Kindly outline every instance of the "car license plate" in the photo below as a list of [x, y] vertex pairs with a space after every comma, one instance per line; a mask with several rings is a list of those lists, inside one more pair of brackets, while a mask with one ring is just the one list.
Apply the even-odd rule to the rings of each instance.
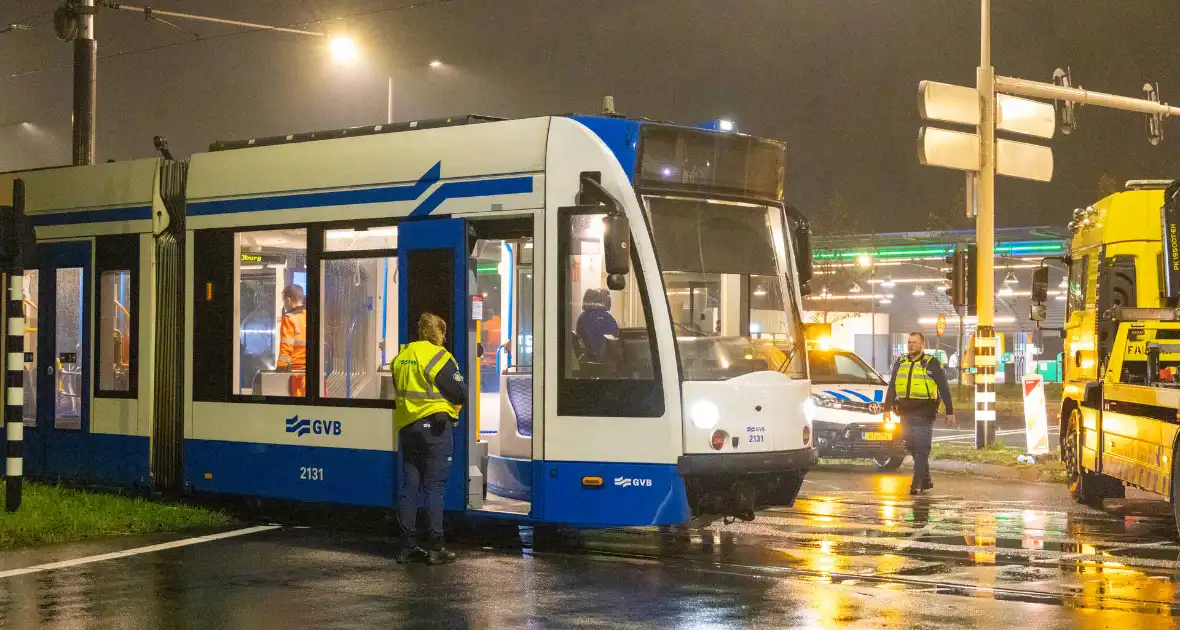
[[889, 441], [893, 439], [892, 433], [888, 432], [867, 432], [863, 434], [863, 440], [870, 441]]

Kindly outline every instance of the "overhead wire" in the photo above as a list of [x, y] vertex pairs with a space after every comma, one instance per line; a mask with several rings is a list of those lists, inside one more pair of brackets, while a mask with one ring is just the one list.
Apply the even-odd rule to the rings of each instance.
[[[53, 22], [53, 15], [57, 9], [51, 9], [51, 10], [32, 15], [29, 15], [13, 22], [0, 29], [0, 34], [12, 32], [21, 32], [30, 30]], [[48, 19], [42, 20], [38, 22], [33, 22], [44, 17], [49, 15]]]
[[[202, 42], [206, 42], [266, 31], [268, 29], [260, 29], [254, 28], [194, 39], [151, 46], [99, 56], [99, 60], [104, 60], [136, 55]], [[323, 25], [327, 22], [349, 19], [362, 18], [378, 14], [395, 11], [416, 9], [455, 2], [458, 0], [424, 0], [412, 4], [368, 10], [324, 19], [299, 21], [284, 25], [284, 29], [302, 26], [318, 22]], [[73, 62], [47, 66], [37, 67], [0, 76], [0, 81], [17, 78], [54, 70], [73, 67]]]

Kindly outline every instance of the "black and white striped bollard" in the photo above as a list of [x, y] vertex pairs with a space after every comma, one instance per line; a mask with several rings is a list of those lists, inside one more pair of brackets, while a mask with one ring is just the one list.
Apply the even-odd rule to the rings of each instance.
[[6, 510], [13, 513], [21, 506], [23, 471], [24, 338], [25, 322], [23, 304], [23, 269], [18, 266], [9, 272], [7, 314], [6, 401], [5, 413], [6, 455], [5, 471], [6, 485]]

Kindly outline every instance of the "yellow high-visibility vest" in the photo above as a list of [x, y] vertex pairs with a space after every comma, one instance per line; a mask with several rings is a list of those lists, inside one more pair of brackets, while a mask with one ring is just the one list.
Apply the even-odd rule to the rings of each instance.
[[929, 355], [924, 355], [916, 361], [912, 361], [908, 354], [901, 356], [895, 387], [895, 394], [898, 399], [929, 400], [937, 400], [939, 396], [936, 382], [927, 372], [926, 367], [932, 359]]
[[446, 413], [453, 419], [458, 419], [458, 408], [447, 400], [435, 387], [435, 378], [447, 362], [453, 362], [454, 358], [447, 350], [428, 341], [417, 341], [410, 344], [391, 361], [391, 369], [396, 392], [394, 417], [396, 431], [418, 420], [440, 412]]

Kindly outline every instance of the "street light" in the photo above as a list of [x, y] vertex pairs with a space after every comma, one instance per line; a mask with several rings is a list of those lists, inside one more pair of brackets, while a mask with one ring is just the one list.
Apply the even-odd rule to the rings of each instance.
[[359, 56], [359, 49], [356, 43], [351, 37], [345, 36], [335, 36], [330, 39], [329, 44], [329, 49], [332, 57], [335, 61], [343, 63], [352, 63], [356, 61]]

